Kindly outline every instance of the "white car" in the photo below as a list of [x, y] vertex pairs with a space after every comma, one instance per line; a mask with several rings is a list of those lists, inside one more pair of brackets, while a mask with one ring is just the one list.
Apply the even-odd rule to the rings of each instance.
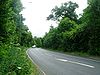
[[36, 48], [36, 45], [33, 45], [32, 48]]

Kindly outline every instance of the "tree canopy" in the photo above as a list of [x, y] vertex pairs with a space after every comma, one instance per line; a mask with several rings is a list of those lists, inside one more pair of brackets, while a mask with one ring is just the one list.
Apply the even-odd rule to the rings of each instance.
[[[66, 51], [73, 52], [77, 52], [75, 51], [80, 52], [87, 53], [93, 55], [100, 55], [100, 16], [99, 18], [100, 14], [100, 1], [98, 0], [88, 0], [88, 4], [87, 8], [84, 9], [84, 12], [80, 18], [78, 20], [77, 17], [78, 17], [76, 13], [75, 14], [75, 9], [79, 7], [78, 6], [77, 4], [72, 2], [64, 3], [59, 7], [57, 5], [53, 10], [52, 8], [52, 12], [47, 18], [47, 20], [55, 20], [59, 21], [58, 26], [55, 28], [50, 29], [50, 30], [43, 38], [43, 47], [47, 48], [51, 48], [53, 49]], [[80, 22], [80, 23], [77, 22], [81, 21]]]
[[[30, 65], [25, 53], [26, 53], [25, 47], [30, 47], [34, 44], [33, 40], [32, 35], [27, 26], [25, 25], [24, 25], [23, 21], [24, 19], [21, 13], [19, 12], [21, 12], [23, 8], [21, 3], [20, 0], [0, 0], [0, 75], [29, 75], [31, 71], [30, 69]], [[24, 68], [19, 72], [19, 71], [18, 67]]]
[[62, 19], [67, 17], [72, 20], [77, 21], [77, 18], [78, 16], [75, 11], [76, 9], [77, 7], [78, 9], [78, 4], [74, 3], [70, 1], [66, 3], [62, 3], [62, 5], [60, 7], [56, 6], [54, 6], [56, 7], [51, 10], [51, 14], [47, 17], [47, 20], [57, 20], [58, 21]]

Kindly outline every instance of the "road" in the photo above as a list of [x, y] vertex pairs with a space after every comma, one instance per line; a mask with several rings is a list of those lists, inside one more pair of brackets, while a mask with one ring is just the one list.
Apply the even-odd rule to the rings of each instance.
[[38, 48], [31, 48], [29, 49], [28, 49], [27, 53], [34, 63], [38, 65], [38, 66], [42, 71], [44, 74], [45, 75], [100, 75], [100, 61], [98, 61], [90, 59], [80, 57], [68, 55], [56, 52], [49, 51], [44, 49]]

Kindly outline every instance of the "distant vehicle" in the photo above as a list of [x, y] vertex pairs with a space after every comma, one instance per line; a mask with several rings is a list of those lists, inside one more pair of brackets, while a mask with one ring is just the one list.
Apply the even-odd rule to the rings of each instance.
[[33, 45], [32, 48], [36, 48], [36, 45]]
[[27, 3], [31, 3], [33, 2], [29, 2]]

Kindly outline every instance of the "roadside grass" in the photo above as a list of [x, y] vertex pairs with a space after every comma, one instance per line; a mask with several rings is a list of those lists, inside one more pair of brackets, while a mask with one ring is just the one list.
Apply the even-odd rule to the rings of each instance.
[[29, 66], [30, 74], [28, 75], [39, 75], [40, 74], [38, 69], [35, 64], [31, 61], [26, 53], [26, 52], [28, 48], [23, 47], [21, 48], [25, 51], [23, 52], [26, 59], [27, 59], [27, 63], [31, 66]]
[[88, 58], [98, 60], [100, 60], [100, 56], [94, 56], [87, 53], [79, 52], [65, 52], [65, 54], [67, 54], [77, 56]]
[[26, 53], [27, 48], [21, 46], [17, 46], [6, 44], [1, 44], [0, 47], [0, 75], [39, 75], [38, 70], [34, 64], [30, 61]]
[[[29, 61], [29, 63], [31, 66], [31, 68], [30, 68], [32, 71], [30, 75], [44, 75], [44, 74], [37, 64], [32, 60], [30, 56], [29, 57], [27, 52], [26, 50], [26, 54]], [[28, 49], [27, 48], [27, 50], [28, 50]]]
[[28, 54], [26, 54], [28, 61], [31, 66], [30, 68], [31, 72], [31, 74], [29, 75], [40, 75], [40, 73], [36, 65], [31, 61], [27, 55]]
[[38, 69], [35, 64], [34, 65], [30, 59], [28, 59], [29, 61], [30, 66], [31, 64], [30, 70], [31, 68], [31, 74], [29, 75], [39, 75], [40, 74]]

